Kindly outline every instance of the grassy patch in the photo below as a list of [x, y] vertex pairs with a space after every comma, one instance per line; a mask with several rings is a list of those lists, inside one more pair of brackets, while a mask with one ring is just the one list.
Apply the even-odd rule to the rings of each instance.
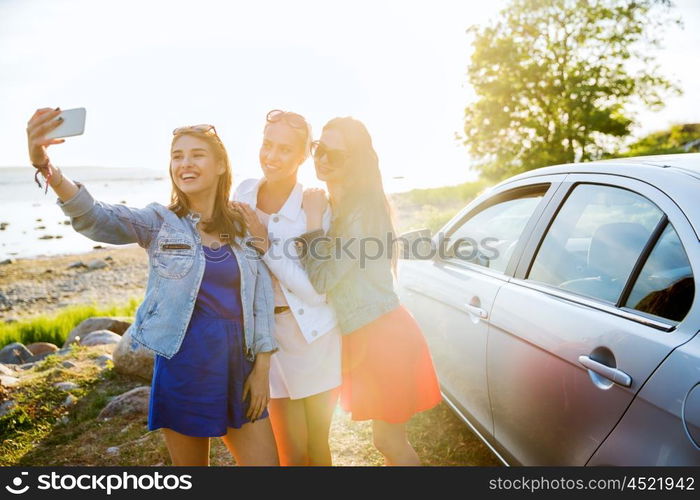
[[69, 306], [60, 312], [52, 316], [40, 316], [7, 324], [0, 324], [0, 348], [13, 342], [20, 342], [26, 345], [35, 342], [48, 342], [61, 346], [72, 329], [86, 319], [96, 316], [125, 316], [132, 318], [142, 299], [131, 298], [127, 304], [118, 305], [116, 304], [101, 308], [97, 304]]

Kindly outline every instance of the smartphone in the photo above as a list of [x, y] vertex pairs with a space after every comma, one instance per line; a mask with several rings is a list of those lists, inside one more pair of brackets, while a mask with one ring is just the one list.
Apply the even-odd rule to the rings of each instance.
[[46, 135], [46, 139], [60, 138], [80, 135], [84, 132], [86, 113], [86, 108], [75, 108], [62, 111], [57, 118], [62, 117], [64, 122]]

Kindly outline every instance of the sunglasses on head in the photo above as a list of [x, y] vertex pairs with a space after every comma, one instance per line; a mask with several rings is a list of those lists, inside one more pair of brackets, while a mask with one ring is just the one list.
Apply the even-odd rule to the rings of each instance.
[[276, 109], [269, 112], [266, 117], [266, 121], [269, 123], [274, 123], [283, 120], [293, 127], [303, 129], [307, 129], [307, 123], [304, 117], [296, 113], [291, 112], [287, 112], [280, 110]]
[[190, 132], [203, 133], [212, 133], [217, 136], [217, 133], [214, 126], [209, 124], [198, 124], [200, 125], [185, 126], [173, 129], [173, 135], [177, 135]]
[[315, 161], [320, 161], [325, 156], [326, 156], [328, 163], [335, 166], [339, 166], [345, 163], [349, 155], [345, 150], [335, 149], [329, 149], [326, 145], [319, 141], [313, 141], [311, 144], [311, 151]]

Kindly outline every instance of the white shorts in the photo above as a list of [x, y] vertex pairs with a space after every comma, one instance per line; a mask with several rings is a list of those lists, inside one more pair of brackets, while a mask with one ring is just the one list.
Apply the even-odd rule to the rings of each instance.
[[311, 343], [306, 341], [291, 311], [286, 311], [275, 315], [275, 337], [280, 349], [270, 357], [270, 382], [271, 398], [281, 398], [300, 399], [327, 391], [341, 385], [341, 338], [339, 328], [336, 327]]

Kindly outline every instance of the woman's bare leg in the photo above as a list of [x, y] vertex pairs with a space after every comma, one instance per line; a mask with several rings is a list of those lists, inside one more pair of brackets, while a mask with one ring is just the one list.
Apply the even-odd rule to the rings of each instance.
[[329, 443], [329, 434], [333, 413], [337, 403], [338, 396], [340, 391], [336, 388], [325, 392], [308, 397], [303, 399], [306, 410], [306, 420], [308, 440], [307, 448], [309, 461], [309, 465], [316, 466], [332, 466], [332, 461]]
[[386, 465], [399, 466], [415, 466], [420, 465], [420, 460], [407, 438], [405, 423], [393, 424], [383, 421], [377, 420], [373, 420], [373, 441], [376, 448], [384, 455], [385, 459]]
[[173, 466], [209, 466], [210, 440], [208, 437], [196, 437], [185, 435], [168, 428], [163, 428], [162, 430], [171, 459]]
[[269, 407], [270, 418], [280, 459], [280, 465], [287, 466], [305, 466], [309, 464], [307, 426], [307, 419], [304, 399], [293, 400], [289, 398], [275, 398], [270, 400]]
[[275, 440], [269, 418], [264, 418], [251, 423], [246, 423], [240, 429], [228, 428], [227, 434], [221, 438], [224, 443], [235, 458], [238, 465], [243, 466], [275, 466], [279, 465], [276, 447]]

